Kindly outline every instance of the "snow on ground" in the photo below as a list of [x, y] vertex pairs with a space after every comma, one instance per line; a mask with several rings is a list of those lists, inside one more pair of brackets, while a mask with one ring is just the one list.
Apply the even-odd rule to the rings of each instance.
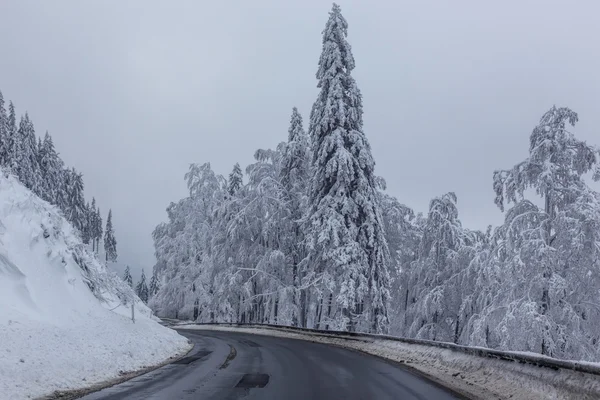
[[135, 298], [132, 291], [120, 279], [110, 272], [88, 251], [56, 208], [41, 200], [14, 179], [0, 174], [0, 399], [24, 399], [50, 394], [55, 391], [81, 388], [119, 377], [120, 372], [128, 372], [163, 362], [170, 357], [187, 351], [190, 347], [187, 340], [172, 330], [158, 324], [148, 308], [136, 300], [136, 322], [132, 323], [130, 304]]
[[349, 340], [329, 335], [294, 332], [290, 330], [280, 329], [188, 324], [175, 325], [176, 329], [220, 330], [242, 332], [299, 339], [330, 344], [360, 351], [405, 364], [406, 366], [423, 374], [433, 380], [470, 398], [479, 399], [571, 399], [583, 400], [600, 399], [600, 376], [563, 369], [554, 370], [549, 368], [535, 366], [528, 364], [475, 356], [448, 349], [423, 345], [410, 344], [387, 339], [359, 338], [354, 337]]

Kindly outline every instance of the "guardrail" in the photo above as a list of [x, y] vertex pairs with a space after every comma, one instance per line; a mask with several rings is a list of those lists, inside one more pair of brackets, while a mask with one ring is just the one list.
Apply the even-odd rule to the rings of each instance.
[[459, 345], [452, 343], [418, 339], [405, 338], [388, 335], [315, 329], [288, 326], [271, 324], [227, 323], [203, 323], [187, 322], [181, 321], [186, 324], [195, 325], [208, 325], [251, 328], [264, 328], [292, 332], [334, 337], [344, 339], [379, 339], [395, 341], [410, 344], [437, 347], [475, 356], [533, 365], [539, 367], [548, 368], [556, 370], [563, 369], [600, 376], [600, 364], [596, 364], [577, 361], [556, 359], [540, 355], [528, 354], [519, 352], [503, 351], [480, 347], [474, 347]]

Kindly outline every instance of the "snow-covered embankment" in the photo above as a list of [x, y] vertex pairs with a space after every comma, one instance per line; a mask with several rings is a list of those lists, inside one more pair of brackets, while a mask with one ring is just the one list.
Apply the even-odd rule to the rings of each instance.
[[[114, 379], [125, 373], [161, 363], [173, 356], [187, 352], [190, 347], [187, 340], [172, 330], [158, 324], [148, 308], [140, 302], [129, 287], [105, 267], [87, 250], [66, 220], [61, 216], [56, 208], [41, 200], [13, 178], [0, 174], [0, 399], [32, 398], [51, 394], [55, 391], [78, 389]], [[136, 322], [132, 323], [130, 304], [135, 301]]]

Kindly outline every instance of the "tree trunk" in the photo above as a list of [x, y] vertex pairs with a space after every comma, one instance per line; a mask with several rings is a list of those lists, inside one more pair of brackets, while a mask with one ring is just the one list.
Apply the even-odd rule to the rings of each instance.
[[293, 301], [292, 308], [292, 326], [298, 326], [298, 286], [299, 288], [298, 281], [298, 268], [296, 260], [294, 255], [293, 266], [293, 290], [292, 303]]
[[302, 289], [300, 292], [300, 321], [301, 327], [307, 327], [307, 299], [306, 290]]
[[322, 314], [323, 304], [323, 298], [321, 298], [319, 304], [317, 308], [316, 329], [320, 329], [321, 318]]
[[332, 301], [333, 294], [331, 292], [329, 296], [328, 307], [327, 316], [328, 320], [325, 330], [329, 330], [329, 323], [331, 315]]
[[460, 319], [457, 315], [456, 322], [454, 337], [454, 343], [457, 344], [458, 344], [459, 333], [460, 325]]
[[[552, 275], [552, 271], [548, 265], [545, 264], [543, 272], [543, 283], [541, 303], [540, 310], [542, 315], [546, 315], [549, 309], [550, 302], [549, 295], [549, 281]], [[546, 245], [550, 246], [552, 230], [553, 208], [549, 192], [547, 189], [545, 195], [545, 211], [548, 219], [547, 219], [545, 228], [546, 232]], [[541, 354], [548, 355], [544, 340], [542, 340]], [[542, 338], [544, 334], [542, 331]]]

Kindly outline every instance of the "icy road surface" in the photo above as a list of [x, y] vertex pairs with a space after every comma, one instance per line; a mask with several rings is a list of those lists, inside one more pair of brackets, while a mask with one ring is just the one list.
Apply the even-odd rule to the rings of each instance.
[[288, 400], [323, 399], [402, 399], [443, 400], [460, 398], [398, 365], [390, 363], [376, 357], [345, 349], [307, 341], [232, 332], [178, 330], [195, 343], [194, 349], [182, 360], [126, 382], [83, 397], [87, 400], [184, 399], [284, 399]]

